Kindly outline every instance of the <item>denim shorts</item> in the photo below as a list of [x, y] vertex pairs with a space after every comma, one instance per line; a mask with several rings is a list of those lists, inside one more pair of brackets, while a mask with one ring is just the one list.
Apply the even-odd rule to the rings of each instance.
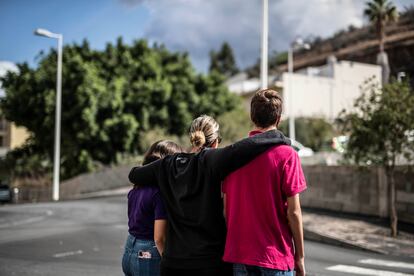
[[128, 235], [122, 260], [122, 267], [123, 271], [126, 276], [156, 276], [160, 275], [160, 262], [161, 258], [153, 240], [142, 240], [138, 239], [131, 235]]
[[233, 276], [292, 276], [294, 275], [293, 271], [285, 271], [267, 268], [256, 266], [247, 265], [241, 264], [233, 264]]

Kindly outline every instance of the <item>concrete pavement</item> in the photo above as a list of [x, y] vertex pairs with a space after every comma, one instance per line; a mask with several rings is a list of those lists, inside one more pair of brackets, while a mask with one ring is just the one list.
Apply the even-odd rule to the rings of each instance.
[[[103, 194], [95, 195], [95, 198], [68, 201], [33, 204], [12, 205], [0, 207], [0, 276], [7, 275], [60, 275], [64, 276], [75, 275], [122, 275], [121, 262], [123, 246], [127, 233], [126, 200], [125, 192], [114, 191]], [[305, 240], [307, 276], [371, 275], [400, 276], [414, 275], [414, 259], [406, 255], [395, 256], [378, 254], [373, 252], [344, 248], [342, 244], [336, 246]], [[332, 233], [334, 228], [339, 229], [341, 225], [345, 225], [343, 219], [333, 225], [329, 222], [332, 218], [328, 219], [326, 214], [320, 214], [314, 213], [311, 217], [309, 211], [305, 210], [304, 215], [306, 229], [310, 225], [309, 220], [316, 226]], [[359, 225], [368, 230], [371, 226]], [[359, 228], [354, 228], [354, 232], [363, 231]], [[116, 193], [122, 193], [117, 196], [107, 196]]]
[[[12, 205], [0, 207], [0, 276], [17, 275], [60, 275], [64, 276], [75, 275], [122, 275], [121, 262], [123, 247], [127, 232], [126, 199], [125, 195], [51, 203], [27, 204], [12, 206]], [[375, 253], [322, 244], [310, 241], [305, 241], [307, 274], [321, 276], [334, 275], [382, 275], [395, 276], [414, 275], [414, 262], [412, 258], [380, 255]]]
[[60, 275], [64, 276], [73, 275], [122, 275], [121, 262], [123, 247], [127, 232], [126, 200], [124, 196], [119, 197], [108, 197], [95, 199], [33, 204], [12, 205], [0, 207], [0, 275]]
[[306, 239], [344, 247], [353, 248], [374, 252], [382, 254], [406, 257], [410, 257], [414, 259], [414, 234], [400, 231], [397, 238], [390, 237], [390, 231], [387, 225], [378, 219], [367, 217], [361, 217], [348, 215], [338, 214], [331, 212], [326, 212], [310, 210], [305, 209], [303, 213], [304, 229]]
[[342, 276], [353, 275], [358, 276], [362, 275], [383, 276], [403, 276], [414, 275], [414, 260], [410, 258], [404, 257], [388, 256], [359, 250], [351, 249], [324, 244], [306, 240], [305, 243], [305, 265], [308, 276]]

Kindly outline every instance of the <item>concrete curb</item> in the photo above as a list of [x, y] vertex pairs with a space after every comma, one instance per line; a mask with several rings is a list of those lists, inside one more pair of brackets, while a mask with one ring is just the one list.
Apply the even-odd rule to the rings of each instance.
[[360, 250], [372, 253], [380, 254], [385, 255], [389, 255], [389, 253], [385, 251], [378, 249], [376, 249], [361, 245], [353, 243], [349, 241], [328, 235], [315, 232], [304, 227], [304, 236], [305, 240], [313, 241], [331, 245], [343, 247], [343, 248], [354, 249]]

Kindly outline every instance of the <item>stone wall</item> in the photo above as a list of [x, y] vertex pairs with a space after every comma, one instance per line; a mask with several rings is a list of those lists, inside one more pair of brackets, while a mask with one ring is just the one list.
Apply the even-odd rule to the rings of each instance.
[[414, 168], [411, 167], [411, 170], [406, 168], [397, 172], [396, 177], [396, 206], [398, 211], [399, 219], [406, 222], [414, 223]]
[[[302, 194], [301, 198], [302, 206], [307, 207], [318, 208], [335, 211], [368, 215], [383, 217], [387, 217], [389, 213], [388, 196], [388, 186], [385, 171], [381, 168], [375, 167], [365, 168], [349, 166], [303, 166], [304, 171], [308, 185], [308, 190]], [[405, 222], [414, 223], [414, 174], [413, 170], [405, 167], [400, 167], [396, 174], [396, 185], [397, 193], [396, 204], [398, 213], [400, 220]]]
[[60, 188], [60, 198], [65, 199], [75, 198], [83, 194], [100, 191], [114, 189], [131, 185], [128, 179], [128, 175], [133, 165], [124, 165], [122, 166], [104, 168], [101, 170], [93, 173], [83, 174], [73, 178], [65, 181], [61, 183]]

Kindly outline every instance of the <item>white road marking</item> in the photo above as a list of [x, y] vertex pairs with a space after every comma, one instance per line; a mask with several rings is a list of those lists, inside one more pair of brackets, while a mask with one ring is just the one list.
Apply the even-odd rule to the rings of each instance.
[[38, 222], [39, 222], [45, 219], [44, 215], [39, 217], [34, 217], [18, 221], [8, 222], [10, 223], [5, 223], [0, 225], [0, 229], [2, 228], [6, 228], [18, 226], [22, 225], [27, 224]]
[[49, 216], [53, 215], [53, 211], [49, 210], [46, 210], [45, 215], [47, 216], [41, 216], [33, 217], [17, 221], [7, 222], [9, 223], [4, 223], [0, 224], [0, 229], [5, 228], [20, 226], [26, 224], [34, 223], [39, 222], [43, 220], [48, 216]]
[[125, 224], [117, 224], [112, 226], [115, 228], [120, 229], [128, 229], [128, 226]]
[[391, 261], [376, 259], [363, 259], [358, 261], [359, 263], [366, 264], [382, 266], [390, 267], [403, 268], [410, 269], [414, 269], [414, 263], [410, 263], [400, 262]]
[[361, 267], [344, 265], [336, 265], [334, 266], [328, 267], [326, 268], [327, 270], [341, 272], [346, 273], [350, 273], [362, 275], [383, 276], [411, 276], [414, 274], [408, 274], [396, 272], [382, 270], [370, 269]]
[[76, 250], [78, 251], [73, 251], [58, 253], [53, 255], [53, 257], [57, 258], [61, 258], [69, 256], [78, 255], [83, 254], [83, 251], [81, 250]]

